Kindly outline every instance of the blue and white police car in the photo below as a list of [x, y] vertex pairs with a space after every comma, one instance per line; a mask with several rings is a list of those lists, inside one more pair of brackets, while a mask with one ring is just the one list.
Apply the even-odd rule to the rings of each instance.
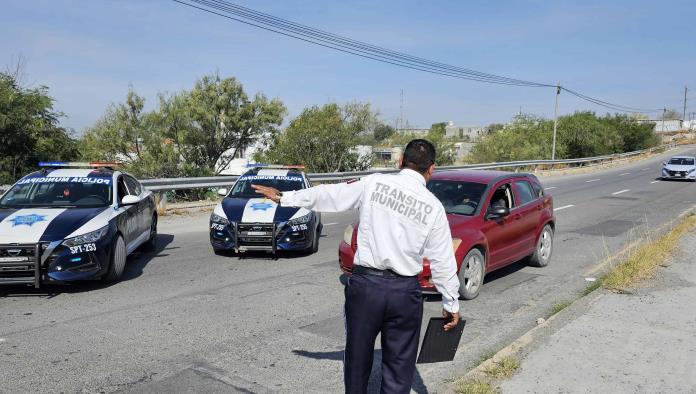
[[62, 283], [98, 279], [114, 281], [120, 278], [124, 270], [127, 256], [139, 247], [150, 250], [155, 250], [157, 235], [157, 214], [153, 194], [148, 191], [132, 176], [114, 169], [114, 163], [76, 163], [50, 162], [39, 164], [43, 169], [25, 176], [18, 181], [0, 197], [0, 284], [31, 284], [37, 288], [46, 283]]
[[280, 166], [256, 165], [239, 177], [230, 190], [221, 189], [217, 192], [225, 197], [215, 208], [210, 220], [210, 242], [215, 253], [220, 254], [226, 251], [242, 252], [251, 251], [264, 251], [276, 254], [278, 250], [316, 252], [322, 228], [320, 213], [301, 208], [281, 206], [272, 201], [259, 196], [250, 185], [254, 184], [273, 187], [281, 191], [300, 190], [311, 186], [301, 166]]

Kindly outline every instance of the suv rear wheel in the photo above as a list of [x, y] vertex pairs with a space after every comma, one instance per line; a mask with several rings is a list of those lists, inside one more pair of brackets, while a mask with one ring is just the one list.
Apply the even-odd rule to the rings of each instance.
[[547, 266], [551, 258], [553, 247], [553, 238], [554, 234], [553, 230], [549, 224], [547, 224], [543, 228], [538, 240], [534, 253], [530, 257], [528, 262], [530, 266], [541, 267]]

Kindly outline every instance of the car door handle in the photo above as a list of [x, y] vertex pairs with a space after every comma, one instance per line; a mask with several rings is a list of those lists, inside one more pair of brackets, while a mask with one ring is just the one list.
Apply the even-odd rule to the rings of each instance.
[[519, 214], [514, 214], [513, 217], [514, 220], [519, 220], [521, 219], [521, 215]]

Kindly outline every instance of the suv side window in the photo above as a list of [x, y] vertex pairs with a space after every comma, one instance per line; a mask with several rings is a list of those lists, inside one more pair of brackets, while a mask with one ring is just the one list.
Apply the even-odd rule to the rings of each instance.
[[515, 181], [514, 183], [518, 193], [520, 200], [520, 206], [533, 201], [536, 199], [535, 194], [529, 182], [527, 181]]
[[489, 207], [498, 206], [504, 206], [511, 210], [515, 205], [514, 197], [512, 191], [511, 184], [507, 183], [498, 187], [493, 194], [489, 203]]
[[138, 196], [141, 194], [142, 188], [138, 181], [133, 178], [133, 177], [126, 175], [123, 176], [123, 177], [131, 195]]

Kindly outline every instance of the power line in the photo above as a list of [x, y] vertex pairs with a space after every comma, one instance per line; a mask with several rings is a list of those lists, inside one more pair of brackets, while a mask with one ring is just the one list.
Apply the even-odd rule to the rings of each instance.
[[[310, 43], [342, 52], [402, 67], [455, 78], [471, 80], [496, 84], [538, 87], [553, 86], [533, 82], [520, 80], [463, 69], [459, 70], [454, 66], [442, 67], [431, 64], [426, 61], [404, 60], [408, 55], [397, 57], [380, 50], [365, 49], [369, 44], [359, 45], [339, 42], [335, 39], [326, 39], [319, 35], [303, 32], [298, 29], [287, 29], [282, 24], [266, 22], [256, 17], [248, 17], [242, 14], [230, 11], [231, 3], [211, 0], [172, 0], [178, 3], [245, 24]], [[210, 8], [201, 7], [195, 4], [203, 5]]]
[[638, 113], [649, 113], [662, 111], [664, 109], [650, 109], [630, 107], [611, 103], [594, 98], [569, 89], [561, 86], [561, 89], [575, 96], [587, 101], [603, 107], [616, 110], [621, 112]]
[[264, 24], [305, 36], [329, 42], [333, 44], [396, 59], [412, 64], [422, 65], [452, 72], [462, 73], [480, 78], [496, 80], [503, 82], [536, 86], [550, 86], [550, 85], [510, 78], [468, 69], [409, 55], [337, 35], [297, 23], [222, 0], [187, 0], [204, 5]]
[[223, 0], [172, 0], [177, 3], [209, 13], [278, 34], [341, 52], [405, 68], [443, 76], [501, 85], [559, 88], [581, 99], [593, 104], [621, 112], [629, 112], [633, 113], [662, 111], [662, 109], [644, 109], [615, 104], [585, 95], [558, 85], [516, 79], [455, 66], [414, 56], [347, 38], [258, 11]]

